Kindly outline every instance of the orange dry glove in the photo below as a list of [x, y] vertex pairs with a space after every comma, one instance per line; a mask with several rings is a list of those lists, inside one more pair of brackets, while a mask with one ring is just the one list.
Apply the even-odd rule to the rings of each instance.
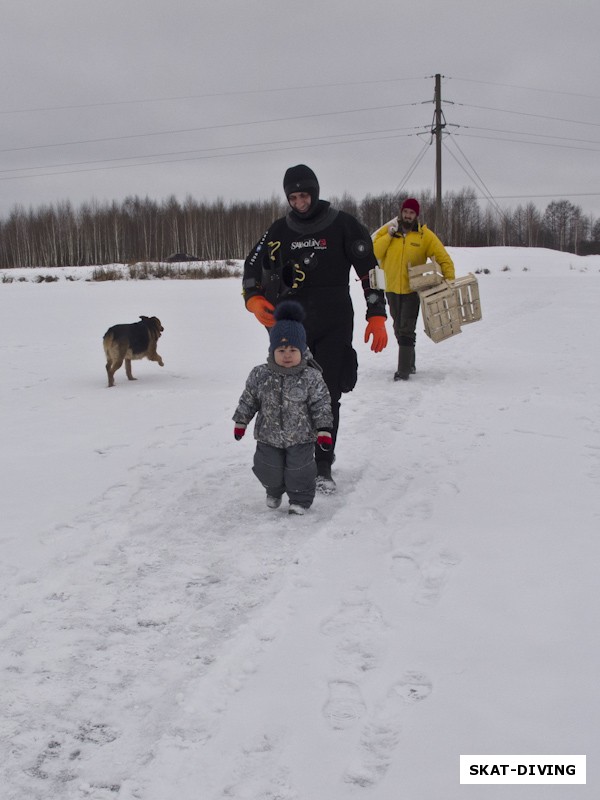
[[267, 327], [271, 327], [275, 324], [275, 320], [273, 316], [274, 307], [263, 295], [255, 295], [250, 297], [246, 303], [247, 309], [253, 313], [261, 324]]
[[371, 350], [375, 352], [380, 352], [387, 346], [388, 338], [385, 326], [385, 317], [381, 316], [373, 316], [369, 318], [364, 338], [365, 343], [368, 343], [369, 338], [373, 335], [373, 340], [371, 344]]

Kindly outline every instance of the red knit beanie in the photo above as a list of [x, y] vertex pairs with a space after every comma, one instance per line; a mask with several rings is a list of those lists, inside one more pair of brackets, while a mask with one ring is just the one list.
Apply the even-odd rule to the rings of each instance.
[[408, 198], [404, 200], [401, 206], [401, 210], [408, 209], [413, 210], [418, 217], [420, 210], [420, 206], [417, 200], [413, 198]]

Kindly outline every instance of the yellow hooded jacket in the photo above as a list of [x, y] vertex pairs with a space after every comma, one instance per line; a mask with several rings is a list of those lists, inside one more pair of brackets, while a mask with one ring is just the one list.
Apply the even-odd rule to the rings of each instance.
[[397, 235], [393, 238], [388, 234], [388, 223], [375, 233], [373, 240], [374, 253], [385, 273], [387, 292], [398, 294], [411, 294], [408, 277], [408, 267], [424, 264], [428, 258], [435, 259], [441, 270], [446, 280], [454, 280], [455, 276], [454, 264], [439, 238], [424, 225], [419, 225], [418, 230], [409, 232], [405, 235]]

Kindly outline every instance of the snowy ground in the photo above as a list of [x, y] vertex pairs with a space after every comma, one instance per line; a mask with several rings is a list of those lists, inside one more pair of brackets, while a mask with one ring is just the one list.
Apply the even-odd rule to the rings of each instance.
[[[484, 319], [437, 345], [421, 334], [417, 350], [418, 374], [407, 383], [393, 383], [395, 347], [375, 356], [362, 342], [364, 307], [355, 284], [360, 383], [343, 401], [334, 497], [319, 497], [303, 519], [265, 508], [262, 489], [251, 472], [253, 437], [234, 442], [231, 418], [247, 374], [266, 354], [266, 334], [241, 304], [239, 280], [14, 283], [0, 285], [2, 380], [2, 533], [0, 539], [1, 800], [412, 800], [594, 798], [599, 794], [598, 567], [600, 552], [600, 377], [596, 320], [600, 303], [600, 260], [541, 250], [451, 248], [459, 276], [486, 267], [479, 279]], [[587, 754], [587, 786], [459, 786], [459, 754]], [[160, 316], [166, 330], [158, 346], [166, 367], [135, 361], [133, 384], [119, 370], [116, 388], [107, 390], [101, 339], [108, 325], [136, 320], [140, 314]]]

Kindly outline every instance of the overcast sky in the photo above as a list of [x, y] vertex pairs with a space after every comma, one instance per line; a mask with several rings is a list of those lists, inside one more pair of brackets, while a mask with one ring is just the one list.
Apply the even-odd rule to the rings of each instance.
[[442, 190], [470, 189], [503, 207], [534, 202], [542, 211], [552, 199], [566, 198], [594, 217], [600, 217], [600, 4], [595, 0], [506, 0], [490, 4], [476, 0], [402, 2], [387, 0], [93, 0], [4, 0], [0, 36], [0, 117], [0, 216], [5, 218], [15, 205], [35, 208], [43, 204], [120, 201], [129, 196], [230, 201], [282, 197], [282, 176], [287, 166], [307, 162], [317, 173], [324, 198], [348, 193], [357, 199], [382, 192], [435, 192], [435, 146], [429, 133], [433, 119], [434, 74], [441, 74], [445, 132], [442, 154]]

